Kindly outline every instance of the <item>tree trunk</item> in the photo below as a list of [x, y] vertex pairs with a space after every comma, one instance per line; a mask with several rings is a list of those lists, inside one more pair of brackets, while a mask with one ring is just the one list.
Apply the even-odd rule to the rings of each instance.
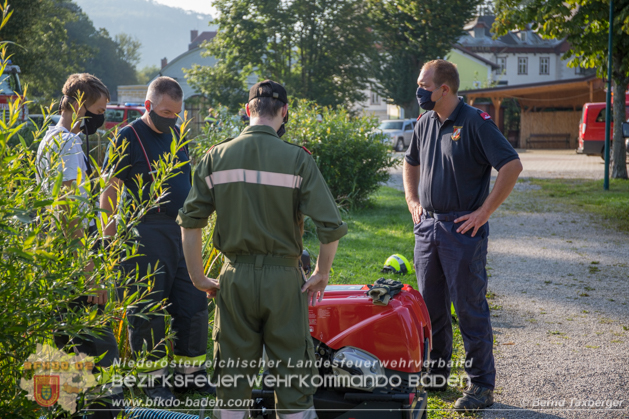
[[416, 119], [419, 115], [419, 105], [417, 101], [413, 101], [408, 105], [403, 107], [405, 116], [405, 119]]
[[625, 141], [622, 134], [622, 124], [626, 119], [625, 101], [626, 77], [615, 77], [613, 89], [614, 89], [613, 100], [613, 141], [610, 159], [611, 178], [622, 179], [627, 179], [626, 150]]

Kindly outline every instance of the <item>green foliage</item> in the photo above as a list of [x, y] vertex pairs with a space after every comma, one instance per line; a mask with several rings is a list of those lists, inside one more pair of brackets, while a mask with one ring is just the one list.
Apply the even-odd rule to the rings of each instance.
[[[197, 68], [187, 74], [191, 83], [211, 99], [212, 103], [228, 106], [234, 112], [236, 103], [242, 103], [242, 92], [246, 91], [245, 77], [252, 73], [262, 79], [270, 78], [285, 85], [291, 97], [311, 99], [324, 106], [333, 106], [352, 103], [365, 98], [361, 91], [367, 84], [369, 57], [373, 50], [373, 41], [363, 0], [350, 0], [346, 1], [326, 0], [314, 2], [307, 0], [297, 0], [292, 2], [252, 0], [219, 0], [213, 3], [218, 11], [218, 17], [215, 22], [220, 27], [217, 36], [206, 46], [208, 55], [216, 57], [218, 62], [215, 68]], [[239, 95], [235, 103], [230, 102], [230, 94]]]
[[[281, 139], [304, 146], [311, 152], [336, 201], [342, 206], [353, 207], [365, 204], [369, 196], [376, 191], [380, 183], [388, 180], [388, 169], [399, 163], [391, 154], [390, 146], [386, 144], [382, 135], [371, 133], [379, 124], [377, 118], [367, 116], [353, 117], [346, 108], [318, 107], [315, 103], [305, 100], [292, 102], [289, 121], [286, 125], [286, 133]], [[196, 138], [192, 154], [197, 159], [201, 156], [213, 145], [228, 138], [237, 136], [245, 126], [239, 118], [230, 114], [226, 107], [217, 107], [219, 124], [212, 126], [206, 126], [204, 134]], [[319, 114], [323, 117], [321, 123], [316, 119]]]
[[[213, 109], [217, 120], [217, 124], [205, 124], [202, 129], [203, 133], [194, 139], [190, 148], [190, 155], [194, 163], [198, 162], [211, 147], [227, 139], [236, 137], [249, 124], [243, 122], [239, 117], [231, 113], [228, 107], [219, 105]], [[242, 104], [238, 106], [242, 107]]]
[[135, 66], [139, 60], [139, 53], [140, 41], [125, 34], [119, 34], [114, 40], [104, 28], [96, 29], [87, 15], [75, 4], [68, 0], [63, 0], [63, 7], [70, 10], [75, 20], [66, 23], [69, 42], [76, 48], [85, 51], [78, 60], [77, 64], [81, 71], [87, 72], [100, 78], [108, 88], [114, 98], [118, 85], [133, 84], [137, 83]]
[[3, 30], [0, 39], [14, 42], [19, 45], [12, 50], [12, 61], [21, 67], [22, 72], [21, 77], [23, 82], [28, 82], [32, 94], [52, 97], [59, 92], [67, 75], [80, 70], [79, 59], [86, 52], [79, 48], [73, 48], [66, 32], [66, 23], [74, 21], [76, 17], [65, 7], [59, 7], [59, 2], [52, 0], [21, 0], [10, 4], [12, 15], [10, 20]]
[[[369, 116], [351, 117], [346, 108], [317, 107], [313, 102], [302, 100], [296, 103], [296, 110], [291, 109], [290, 120], [287, 126], [286, 140], [304, 146], [311, 151], [314, 158], [333, 195], [339, 204], [350, 207], [362, 206], [371, 194], [376, 191], [381, 183], [387, 181], [389, 177], [388, 169], [398, 164], [398, 160], [393, 157], [389, 146], [381, 135], [371, 133], [379, 124], [378, 118]], [[317, 122], [317, 114], [322, 114], [322, 122]]]
[[[608, 58], [609, 4], [609, 0], [573, 0], [569, 1], [553, 0], [497, 0], [495, 4], [496, 8], [496, 19], [493, 29], [498, 37], [513, 29], [525, 29], [527, 24], [543, 38], [567, 39], [570, 48], [564, 55], [565, 59], [570, 59], [569, 65], [576, 67], [596, 68], [599, 76], [607, 76]], [[613, 46], [611, 53], [612, 67], [611, 77], [615, 84], [613, 112], [616, 120], [625, 120], [625, 92], [629, 79], [629, 0], [615, 0], [614, 5], [614, 18], [612, 26]], [[625, 146], [623, 141], [621, 124], [615, 124], [614, 133], [612, 177], [627, 178], [625, 159]]]
[[201, 92], [211, 103], [217, 106], [224, 106], [228, 108], [230, 112], [235, 113], [248, 98], [248, 92], [246, 89], [248, 71], [241, 71], [233, 65], [228, 65], [224, 60], [220, 60], [215, 67], [206, 67], [195, 64], [190, 70], [184, 69], [188, 83], [197, 91]]
[[474, 14], [474, 10], [482, 2], [478, 0], [457, 0], [444, 2], [440, 0], [402, 0], [393, 2], [386, 0], [367, 0], [369, 7], [374, 33], [379, 45], [377, 58], [373, 63], [373, 73], [382, 96], [390, 98], [391, 102], [404, 108], [406, 117], [418, 117], [419, 109], [415, 95], [417, 79], [421, 65], [427, 61], [446, 56], [463, 32], [464, 23]]
[[135, 67], [138, 57], [139, 42], [124, 35], [115, 40], [110, 37], [105, 29], [97, 30], [86, 14], [70, 0], [21, 0], [12, 3], [9, 8], [14, 12], [0, 38], [14, 42], [20, 46], [12, 50], [12, 61], [22, 69], [21, 80], [30, 86], [30, 94], [45, 100], [57, 98], [68, 75], [77, 72], [88, 72], [97, 76], [107, 85], [113, 94], [119, 84], [132, 84], [136, 82]]
[[160, 69], [157, 65], [153, 65], [151, 66], [146, 66], [141, 69], [137, 71], [137, 76], [136, 76], [138, 84], [147, 84], [159, 73]]
[[[37, 344], [52, 343], [53, 332], [67, 335], [71, 338], [80, 335], [85, 338], [95, 337], [111, 326], [118, 333], [123, 330], [126, 309], [141, 302], [151, 290], [152, 279], [159, 266], [142, 279], [137, 274], [123, 277], [118, 265], [137, 256], [139, 250], [133, 239], [137, 234], [135, 228], [141, 217], [165, 198], [167, 191], [164, 185], [181, 164], [170, 155], [156, 164], [155, 181], [151, 184], [149, 197], [144, 197], [145, 201], [125, 201], [116, 215], [117, 232], [104, 247], [102, 240], [105, 227], [115, 219], [98, 208], [99, 191], [107, 185], [114, 173], [101, 171], [96, 164], [94, 176], [88, 179], [81, 173], [71, 185], [64, 184], [58, 145], [49, 149], [50, 168], [44, 172], [36, 166], [36, 150], [27, 143], [23, 135], [25, 124], [18, 124], [18, 111], [24, 100], [20, 97], [12, 106], [0, 128], [0, 222], [0, 322], [2, 326], [0, 337], [0, 417], [38, 418], [43, 414], [50, 418], [60, 413], [58, 407], [54, 410], [44, 410], [28, 399], [19, 384], [22, 378], [31, 378], [32, 373], [23, 369], [25, 360], [36, 352]], [[109, 300], [101, 314], [94, 305], [74, 310], [68, 310], [78, 297], [94, 295], [98, 289], [108, 290]], [[37, 127], [28, 131], [38, 143], [45, 127]], [[125, 143], [121, 148], [112, 147], [109, 151], [113, 159], [125, 152]], [[163, 301], [147, 306], [146, 311], [162, 312]], [[88, 234], [85, 227], [91, 222], [96, 223], [96, 234]], [[185, 136], [178, 142], [173, 138], [173, 149], [181, 148], [186, 140]], [[64, 347], [65, 353], [72, 353], [72, 343]], [[7, 43], [0, 52], [4, 56]], [[116, 299], [115, 286], [120, 294]], [[5, 68], [0, 64], [0, 74]]]

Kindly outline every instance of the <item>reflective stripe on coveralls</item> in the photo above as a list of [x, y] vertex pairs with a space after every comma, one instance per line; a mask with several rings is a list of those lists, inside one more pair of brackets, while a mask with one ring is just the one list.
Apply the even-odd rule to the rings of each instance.
[[262, 171], [241, 169], [230, 169], [216, 172], [205, 178], [207, 185], [211, 189], [216, 185], [240, 182], [255, 184], [292, 188], [300, 188], [302, 181], [302, 176]]
[[[305, 281], [298, 262], [303, 250], [302, 238], [303, 216], [310, 216], [316, 227], [317, 235], [321, 243], [332, 243], [347, 234], [347, 225], [343, 223], [333, 198], [312, 156], [300, 147], [280, 140], [271, 126], [251, 126], [244, 129], [240, 136], [212, 147], [199, 163], [193, 175], [193, 185], [177, 220], [180, 226], [187, 229], [205, 228], [210, 216], [215, 213], [216, 221], [213, 237], [214, 246], [228, 257], [219, 276], [220, 288], [216, 294], [215, 326], [213, 331], [215, 367], [213, 381], [217, 382], [217, 399], [225, 403], [214, 411], [214, 418], [244, 418], [246, 413], [230, 401], [251, 400], [251, 387], [246, 379], [240, 379], [233, 385], [223, 385], [221, 377], [256, 377], [261, 367], [253, 363], [261, 359], [263, 344], [273, 367], [269, 366], [269, 372], [278, 377], [305, 377], [307, 385], [298, 385], [295, 381], [275, 386], [276, 406], [281, 418], [316, 418], [312, 397], [316, 389], [309, 385], [309, 377], [317, 374], [313, 343], [309, 332], [307, 295], [300, 291]], [[237, 360], [251, 362], [246, 365], [228, 362]]]

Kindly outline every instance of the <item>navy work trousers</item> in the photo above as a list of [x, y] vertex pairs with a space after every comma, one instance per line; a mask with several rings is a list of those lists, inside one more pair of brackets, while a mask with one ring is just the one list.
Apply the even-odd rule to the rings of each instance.
[[425, 211], [421, 218], [421, 222], [414, 226], [415, 240], [414, 262], [418, 283], [418, 289], [425, 301], [431, 318], [433, 338], [433, 348], [431, 352], [432, 369], [431, 373], [448, 377], [451, 369], [449, 364], [452, 354], [452, 333], [450, 303], [452, 301], [456, 310], [466, 353], [466, 372], [472, 383], [488, 388], [493, 389], [495, 384], [495, 370], [493, 354], [493, 337], [488, 304], [486, 299], [487, 277], [485, 268], [486, 262], [489, 227], [488, 223], [478, 229], [476, 236], [471, 238], [472, 228], [465, 234], [455, 232], [462, 223], [454, 224], [454, 219], [470, 212], [456, 212], [428, 215]]
[[[147, 303], [139, 304], [128, 311], [130, 345], [134, 354], [141, 353], [144, 343], [151, 354], [147, 359], [153, 361], [159, 360], [166, 356], [164, 344], [165, 330], [164, 313], [147, 312], [147, 305], [167, 299], [168, 303], [167, 310], [172, 317], [171, 330], [175, 332], [174, 345], [175, 361], [179, 358], [193, 358], [205, 356], [207, 352], [208, 330], [208, 309], [207, 294], [194, 287], [189, 276], [183, 253], [181, 231], [174, 218], [161, 214], [147, 215], [137, 227], [140, 246], [137, 252], [143, 256], [133, 258], [122, 264], [127, 274], [139, 272], [139, 278], [145, 277], [149, 264], [153, 272], [157, 266], [158, 272], [154, 277], [154, 284], [151, 294], [146, 297]], [[143, 293], [147, 287], [132, 287]], [[191, 369], [200, 370], [205, 368], [201, 367]], [[187, 373], [195, 372], [188, 368]]]

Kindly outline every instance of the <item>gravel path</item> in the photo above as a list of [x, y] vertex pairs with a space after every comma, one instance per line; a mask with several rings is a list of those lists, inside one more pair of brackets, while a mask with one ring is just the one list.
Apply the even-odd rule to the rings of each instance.
[[[492, 310], [497, 376], [495, 405], [483, 414], [483, 418], [629, 418], [629, 235], [612, 230], [590, 215], [570, 212], [556, 204], [541, 203], [532, 198], [530, 191], [536, 187], [523, 180], [505, 203], [491, 218], [488, 266], [490, 292], [496, 295], [489, 300]], [[563, 169], [546, 170], [543, 164], [562, 153], [521, 153], [525, 171], [522, 177], [574, 178], [597, 178], [592, 167], [599, 164], [595, 157], [569, 156], [563, 152]], [[401, 169], [394, 171], [388, 185], [402, 190]]]
[[483, 418], [629, 418], [629, 236], [606, 228], [592, 216], [562, 211], [560, 207], [545, 206], [531, 200], [527, 183], [520, 183], [506, 203], [491, 218], [488, 271], [491, 276], [488, 289], [496, 295], [490, 302], [496, 344], [495, 349], [497, 375], [496, 404], [484, 414]]

